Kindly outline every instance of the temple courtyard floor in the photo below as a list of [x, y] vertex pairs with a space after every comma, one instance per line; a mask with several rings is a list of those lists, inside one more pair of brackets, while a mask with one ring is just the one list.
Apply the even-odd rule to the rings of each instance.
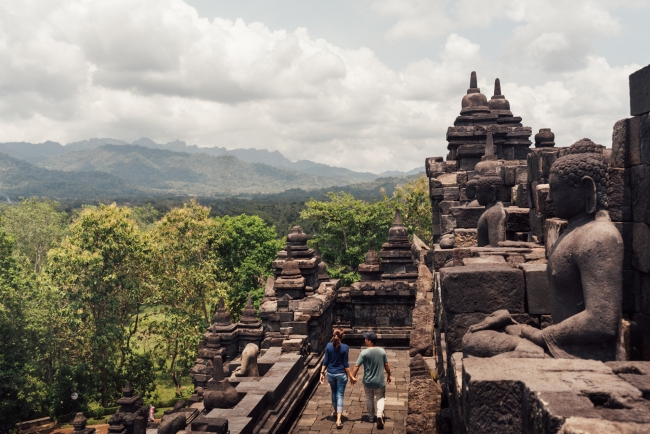
[[[358, 383], [354, 386], [348, 383], [345, 392], [345, 405], [343, 415], [343, 429], [337, 430], [335, 424], [335, 418], [330, 417], [332, 409], [329, 383], [319, 384], [301, 413], [293, 429], [292, 434], [322, 433], [328, 432], [349, 433], [406, 433], [405, 423], [408, 408], [409, 358], [408, 350], [398, 350], [386, 348], [388, 360], [393, 377], [393, 382], [386, 387], [385, 413], [385, 426], [383, 430], [378, 430], [376, 424], [368, 422], [364, 390], [361, 382], [363, 369], [361, 368], [358, 375]], [[349, 362], [351, 370], [362, 348], [350, 348]]]

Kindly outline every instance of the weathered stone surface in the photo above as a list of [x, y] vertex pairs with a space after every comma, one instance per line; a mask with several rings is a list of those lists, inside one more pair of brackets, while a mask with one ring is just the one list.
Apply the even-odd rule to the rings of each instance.
[[437, 433], [437, 422], [440, 412], [442, 391], [436, 382], [430, 379], [417, 379], [409, 384], [408, 395], [408, 407], [407, 428], [406, 432], [416, 434], [433, 434]]
[[644, 223], [634, 223], [633, 228], [633, 244], [632, 242], [633, 254], [632, 263], [635, 268], [645, 273], [650, 273], [650, 226]]
[[443, 304], [446, 312], [459, 313], [467, 313], [476, 312], [491, 313], [500, 309], [508, 309], [511, 313], [524, 312], [524, 296], [525, 286], [523, 273], [521, 270], [503, 266], [497, 266], [490, 264], [478, 264], [464, 267], [449, 267], [441, 270], [441, 284]]
[[547, 264], [522, 264], [518, 266], [524, 271], [526, 286], [527, 312], [530, 314], [551, 314], [550, 292], [549, 283], [547, 275]]
[[[630, 174], [628, 170], [620, 168], [608, 168], [609, 181], [608, 194], [608, 210], [612, 221], [632, 221], [632, 191], [630, 181]], [[646, 182], [650, 184], [649, 181], [641, 180], [640, 182]], [[646, 186], [650, 189], [650, 185]]]
[[410, 334], [410, 346], [409, 353], [412, 358], [417, 354], [427, 357], [433, 356], [433, 325], [434, 311], [433, 304], [425, 298], [418, 298], [416, 302], [416, 306], [413, 311], [412, 318], [413, 329]]
[[624, 253], [623, 266], [624, 270], [628, 270], [632, 269], [633, 251], [633, 244], [634, 222], [615, 222], [614, 224], [623, 238], [624, 249]]
[[542, 214], [547, 218], [554, 217], [553, 211], [547, 201], [549, 192], [549, 184], [536, 184], [533, 194], [534, 204], [535, 209]]
[[453, 251], [453, 264], [455, 267], [462, 266], [463, 264], [462, 260], [465, 258], [473, 256], [470, 248], [454, 248]]
[[633, 73], [629, 77], [630, 107], [631, 116], [636, 116], [650, 112], [650, 66], [647, 66]]
[[456, 228], [467, 228], [476, 229], [481, 216], [485, 211], [485, 207], [482, 206], [478, 207], [454, 207], [450, 208], [450, 213], [455, 217], [456, 223]]
[[507, 231], [514, 232], [526, 232], [530, 230], [529, 219], [529, 208], [511, 207], [505, 207], [506, 215], [506, 227]]
[[528, 187], [528, 183], [521, 183], [516, 186], [517, 187], [515, 206], [522, 208], [527, 208], [531, 206], [529, 199]]
[[630, 182], [631, 186], [631, 194], [632, 220], [636, 222], [650, 224], [650, 166], [642, 165], [638, 165], [629, 169]]
[[642, 392], [615, 374], [604, 364], [594, 360], [467, 358], [463, 360], [463, 401], [464, 421], [468, 433], [510, 433], [533, 432], [533, 427], [546, 428], [535, 432], [549, 433], [558, 431], [566, 419], [580, 417], [597, 420], [607, 420], [622, 423], [650, 423], [649, 403], [642, 399]]
[[615, 433], [620, 434], [641, 434], [646, 432], [650, 428], [645, 424], [640, 424], [632, 422], [616, 422], [599, 419], [594, 419], [578, 417], [568, 417], [562, 428], [561, 434], [611, 434]]
[[229, 431], [228, 419], [221, 417], [209, 417], [202, 415], [200, 415], [192, 421], [191, 426], [191, 431], [208, 432], [218, 434], [227, 434]]
[[448, 234], [453, 232], [453, 231], [456, 227], [456, 222], [455, 218], [451, 215], [443, 215], [445, 214], [441, 215], [441, 223], [440, 225], [442, 234]]
[[650, 315], [646, 315], [642, 313], [636, 313], [633, 318], [638, 327], [639, 344], [641, 356], [642, 360], [650, 360]]
[[478, 229], [459, 229], [458, 228], [454, 230], [454, 247], [472, 247], [477, 246]]
[[464, 265], [466, 266], [480, 264], [497, 264], [506, 265], [506, 261], [504, 257], [499, 255], [489, 255], [491, 256], [486, 256], [465, 258], [462, 260]]
[[463, 337], [467, 332], [470, 326], [477, 324], [484, 320], [489, 315], [485, 313], [475, 312], [473, 313], [462, 313], [460, 314], [446, 313], [445, 330], [445, 337], [447, 349], [451, 353], [462, 352], [462, 341]]
[[449, 201], [458, 201], [459, 199], [460, 192], [458, 187], [457, 186], [455, 187], [443, 187], [443, 196], [444, 200]]
[[171, 413], [163, 416], [160, 424], [158, 428], [158, 434], [176, 434], [179, 430], [185, 429], [186, 423], [186, 417], [184, 413]]
[[638, 119], [633, 118], [631, 119], [624, 119], [620, 120], [614, 125], [612, 139], [612, 151], [611, 166], [618, 168], [628, 168], [640, 164], [641, 160], [638, 136]]
[[426, 158], [425, 163], [425, 169], [428, 177], [433, 177], [445, 172], [445, 163], [443, 157], [429, 157], [431, 158]]
[[460, 206], [460, 202], [458, 201], [451, 201], [443, 200], [438, 203], [438, 205], [441, 214], [447, 214], [447, 215], [451, 214], [451, 208]]
[[544, 242], [546, 250], [546, 255], [549, 256], [551, 248], [555, 243], [561, 234], [566, 230], [568, 223], [566, 220], [557, 218], [550, 218], [545, 220], [545, 225], [544, 230], [545, 234], [544, 238]]
[[442, 249], [438, 246], [435, 246], [433, 251], [434, 271], [438, 271], [448, 262], [453, 260], [454, 254], [453, 249]]

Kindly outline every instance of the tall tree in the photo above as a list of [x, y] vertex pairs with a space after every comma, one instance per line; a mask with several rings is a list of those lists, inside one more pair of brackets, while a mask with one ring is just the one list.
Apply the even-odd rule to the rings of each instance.
[[133, 351], [132, 344], [139, 328], [143, 308], [152, 290], [148, 273], [149, 242], [138, 229], [127, 208], [118, 207], [114, 204], [84, 209], [70, 227], [70, 231], [59, 247], [50, 251], [45, 271], [51, 282], [63, 291], [66, 303], [66, 308], [70, 321], [77, 321], [79, 327], [77, 332], [84, 347], [77, 351], [82, 359], [86, 361], [97, 378], [102, 405], [106, 406], [113, 397], [119, 394], [123, 373], [128, 367], [129, 357]]
[[210, 322], [212, 309], [220, 295], [225, 295], [226, 289], [223, 283], [227, 278], [223, 272], [217, 250], [227, 236], [222, 224], [209, 217], [210, 209], [191, 201], [180, 208], [171, 209], [157, 224], [152, 233], [155, 247], [155, 279], [158, 289], [154, 299], [160, 312], [151, 321], [149, 330], [156, 340], [155, 346], [164, 369], [168, 370], [175, 382], [177, 394], [180, 394], [181, 379], [187, 372], [195, 355], [196, 346], [201, 335]]

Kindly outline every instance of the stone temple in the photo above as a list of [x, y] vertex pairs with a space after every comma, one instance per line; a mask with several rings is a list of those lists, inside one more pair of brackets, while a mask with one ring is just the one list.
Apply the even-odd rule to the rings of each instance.
[[[192, 375], [195, 395], [146, 428], [147, 434], [329, 432], [336, 429], [330, 411], [328, 384], [317, 384], [324, 351], [335, 327], [343, 330], [352, 353], [358, 354], [364, 331], [373, 330], [388, 353], [396, 380], [387, 390], [385, 430], [395, 433], [516, 433], [556, 434], [650, 433], [650, 65], [630, 75], [630, 117], [613, 124], [612, 143], [598, 144], [587, 138], [562, 144], [548, 126], [541, 126], [531, 142], [532, 127], [525, 127], [504, 95], [498, 78], [490, 99], [480, 91], [474, 71], [458, 117], [446, 133], [448, 156], [426, 158], [433, 221], [434, 245], [428, 246], [408, 232], [398, 211], [387, 233], [389, 240], [377, 249], [371, 244], [359, 269], [360, 280], [347, 287], [329, 276], [318, 249], [308, 246], [309, 235], [297, 226], [290, 230], [285, 248], [279, 252], [258, 310], [250, 299], [235, 323], [221, 300], [199, 345]], [[145, 431], [142, 403], [127, 384], [117, 415], [111, 418], [109, 432], [141, 434]], [[349, 402], [344, 415], [344, 432], [375, 432], [378, 428], [366, 420], [361, 389], [349, 386]], [[75, 432], [87, 431], [82, 415], [76, 419]]]

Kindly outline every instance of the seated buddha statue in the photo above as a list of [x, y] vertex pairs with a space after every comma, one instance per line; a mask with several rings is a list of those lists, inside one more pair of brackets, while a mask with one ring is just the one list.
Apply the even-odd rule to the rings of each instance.
[[591, 359], [609, 361], [616, 359], [622, 311], [622, 286], [623, 244], [622, 237], [604, 209], [607, 205], [607, 164], [601, 152], [582, 141], [570, 147], [567, 155], [556, 160], [551, 168], [549, 202], [556, 216], [568, 220], [568, 227], [551, 248], [547, 267], [550, 289], [552, 325], [541, 330], [528, 325], [517, 324], [506, 310], [497, 311], [469, 329], [463, 339], [463, 351], [467, 356], [488, 357], [542, 357]]
[[499, 241], [504, 241], [506, 238], [506, 213], [501, 199], [503, 183], [502, 179], [494, 171], [475, 179], [476, 198], [479, 205], [484, 206], [486, 209], [478, 220], [478, 234], [477, 239], [478, 247], [490, 246], [497, 247]]

